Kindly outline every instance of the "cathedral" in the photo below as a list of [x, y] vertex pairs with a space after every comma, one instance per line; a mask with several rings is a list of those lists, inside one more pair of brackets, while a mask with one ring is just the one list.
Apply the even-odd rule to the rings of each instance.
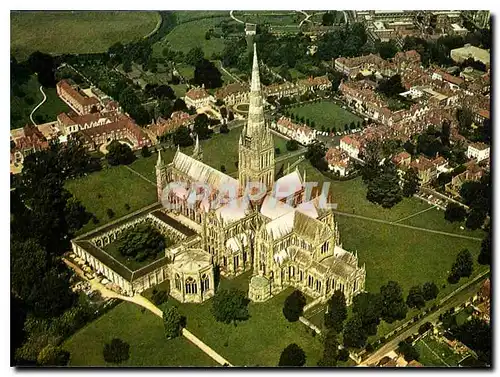
[[273, 137], [264, 114], [264, 102], [261, 86], [256, 48], [255, 44], [249, 100], [248, 120], [241, 132], [238, 147], [238, 177], [234, 178], [204, 163], [202, 149], [197, 137], [192, 155], [187, 155], [178, 149], [171, 163], [165, 165], [159, 152], [156, 167], [158, 201], [162, 203], [164, 212], [196, 232], [198, 237], [192, 241], [188, 248], [180, 246], [179, 256], [172, 254], [172, 265], [169, 271], [171, 295], [182, 302], [200, 302], [214, 295], [213, 272], [216, 265], [224, 277], [231, 278], [249, 270], [253, 273], [249, 288], [249, 300], [263, 302], [291, 285], [309, 296], [325, 301], [337, 290], [342, 290], [349, 305], [355, 295], [364, 290], [366, 272], [364, 266], [359, 267], [357, 255], [343, 249], [332, 209], [324, 208], [322, 198], [318, 195], [308, 198], [305, 178], [297, 169], [275, 181], [275, 161]]

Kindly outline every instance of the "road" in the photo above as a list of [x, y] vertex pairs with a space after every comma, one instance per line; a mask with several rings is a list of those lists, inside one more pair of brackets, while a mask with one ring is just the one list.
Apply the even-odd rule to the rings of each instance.
[[360, 365], [365, 366], [375, 363], [386, 354], [396, 348], [400, 342], [418, 331], [419, 327], [426, 322], [436, 323], [438, 321], [439, 315], [454, 307], [458, 306], [477, 293], [481, 280], [485, 278], [489, 271], [486, 271], [466, 284], [458, 288], [444, 298], [439, 302], [440, 308], [420, 320], [416, 322], [376, 351], [363, 361]]
[[233, 15], [234, 10], [231, 10], [230, 13], [230, 17], [234, 20], [239, 23], [245, 24], [246, 23], [241, 20], [237, 18]]
[[299, 23], [299, 27], [300, 27], [304, 24], [303, 23], [307, 21], [308, 22], [312, 22], [308, 19], [312, 16], [312, 14], [308, 14], [304, 11], [300, 10], [298, 11], [296, 11], [303, 14], [304, 16], [305, 14], [305, 19], [303, 20]]
[[33, 119], [33, 115], [38, 108], [44, 104], [47, 98], [43, 90], [43, 88], [41, 85], [39, 89], [43, 96], [43, 98], [41, 102], [34, 108], [30, 114], [30, 119], [34, 126], [36, 126], [37, 125], [35, 121]]

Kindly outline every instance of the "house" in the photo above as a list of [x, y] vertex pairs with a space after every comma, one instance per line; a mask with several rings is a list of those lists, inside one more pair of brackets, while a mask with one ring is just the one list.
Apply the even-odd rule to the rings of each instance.
[[448, 160], [447, 160], [442, 156], [437, 156], [436, 158], [432, 160], [432, 162], [435, 166], [437, 171], [437, 176], [438, 176], [442, 173], [446, 173], [450, 171]]
[[303, 145], [308, 145], [315, 141], [316, 137], [317, 131], [312, 129], [305, 124], [299, 125], [291, 121], [291, 119], [283, 116], [276, 122], [271, 123], [271, 127], [276, 129], [279, 132], [295, 140]]
[[411, 162], [411, 156], [408, 152], [404, 151], [399, 153], [392, 158], [392, 160], [396, 166], [400, 169], [405, 169], [409, 167]]
[[472, 160], [466, 166], [466, 170], [463, 172], [453, 177], [452, 178], [451, 182], [445, 185], [445, 191], [449, 193], [455, 197], [460, 197], [460, 189], [463, 183], [467, 181], [478, 181], [484, 174], [484, 169], [479, 166], [476, 161]]
[[423, 156], [419, 156], [419, 157], [412, 161], [409, 167], [416, 169], [421, 185], [425, 185], [425, 184], [429, 183], [437, 177], [437, 171], [436, 167], [432, 162], [432, 161]]
[[489, 278], [484, 281], [478, 293], [478, 302], [474, 306], [475, 311], [474, 314], [489, 324], [491, 315], [491, 282]]
[[248, 103], [249, 89], [247, 85], [236, 82], [224, 86], [216, 90], [215, 95], [215, 99], [223, 101], [227, 106], [233, 106], [242, 103]]
[[11, 130], [11, 134], [10, 138], [11, 142], [10, 155], [11, 171], [15, 173], [19, 172], [25, 157], [32, 153], [49, 148], [49, 144], [47, 140], [40, 130], [35, 125], [26, 125], [25, 127], [17, 129]]
[[193, 88], [188, 91], [185, 96], [184, 99], [187, 107], [193, 107], [198, 110], [198, 109], [209, 106], [211, 97], [207, 91], [203, 88]]
[[88, 96], [77, 88], [73, 88], [67, 80], [62, 80], [57, 83], [56, 88], [57, 93], [60, 98], [69, 106], [76, 112], [80, 115], [83, 115], [100, 110], [101, 106], [99, 100], [95, 97], [90, 97]]
[[357, 140], [350, 136], [344, 136], [340, 141], [340, 149], [346, 152], [350, 157], [359, 158], [360, 148], [360, 144]]
[[473, 119], [476, 124], [484, 124], [482, 123], [486, 120], [490, 120], [490, 111], [485, 109], [480, 109], [473, 112]]
[[101, 145], [114, 140], [128, 140], [132, 149], [139, 149], [145, 146], [149, 146], [152, 144], [150, 139], [147, 135], [132, 119], [125, 115], [121, 114], [115, 121], [97, 126], [96, 127], [83, 129], [78, 132], [83, 137], [84, 145], [90, 150], [96, 150]]
[[62, 113], [57, 116], [57, 124], [63, 135], [67, 135], [86, 129], [104, 125], [104, 124], [113, 122], [118, 118], [119, 114], [115, 112], [109, 112], [105, 113], [97, 112], [81, 115], [74, 112], [67, 113]]
[[326, 75], [318, 77], [311, 77], [304, 79], [298, 80], [296, 85], [301, 93], [309, 91], [313, 92], [317, 90], [326, 90], [331, 88], [332, 84]]
[[490, 152], [490, 146], [484, 143], [473, 143], [468, 146], [467, 153], [466, 152], [467, 157], [471, 159], [475, 159], [478, 163], [479, 162], [488, 158], [489, 158]]
[[471, 45], [467, 43], [464, 47], [451, 50], [450, 52], [450, 56], [452, 60], [458, 63], [461, 63], [469, 58], [473, 58], [474, 60], [479, 61], [486, 65], [488, 68], [490, 65], [490, 54], [488, 50], [482, 49]]
[[339, 174], [342, 177], [348, 175], [352, 167], [349, 156], [346, 152], [337, 147], [335, 148], [329, 148], [325, 155], [325, 160], [327, 161], [329, 170]]
[[296, 84], [289, 82], [278, 84], [272, 84], [263, 88], [264, 93], [267, 97], [274, 96], [278, 98], [276, 99], [280, 99], [283, 97], [288, 97], [296, 95], [299, 93], [299, 89]]
[[149, 137], [155, 144], [162, 135], [172, 133], [182, 126], [189, 126], [194, 123], [195, 115], [190, 115], [182, 111], [177, 111], [172, 113], [169, 119], [160, 118], [144, 129]]

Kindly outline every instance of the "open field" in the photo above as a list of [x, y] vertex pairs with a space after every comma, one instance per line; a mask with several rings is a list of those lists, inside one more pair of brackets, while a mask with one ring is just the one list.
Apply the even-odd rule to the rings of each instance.
[[71, 355], [69, 366], [114, 366], [105, 362], [102, 355], [104, 344], [115, 338], [119, 338], [130, 344], [130, 359], [119, 365], [128, 366], [215, 366], [219, 365], [198, 348], [183, 337], [167, 340], [164, 335], [162, 319], [153, 314], [146, 309], [143, 313], [141, 308], [133, 303], [123, 302], [105, 314], [76, 333], [63, 344], [63, 348], [69, 351]]
[[[156, 188], [152, 185], [123, 166], [118, 166], [105, 169], [82, 178], [71, 180], [66, 182], [66, 188], [77, 198], [81, 201], [88, 211], [96, 215], [99, 220], [99, 224], [93, 224], [91, 221], [80, 230], [81, 233], [87, 232], [96, 227], [111, 221], [105, 212], [109, 207], [114, 211], [115, 215], [113, 219], [118, 218], [155, 202], [156, 200]], [[125, 209], [125, 204], [130, 206], [129, 210]]]
[[[449, 285], [446, 280], [450, 269], [458, 253], [464, 249], [468, 249], [476, 261], [480, 248], [480, 241], [455, 238], [443, 235], [426, 233], [418, 230], [406, 229], [359, 219], [337, 216], [343, 247], [350, 251], [357, 251], [360, 264], [366, 264], [366, 291], [375, 292], [389, 280], [395, 280], [400, 284], [406, 294], [411, 286], [424, 283], [428, 281], [434, 281], [440, 289], [440, 296], [444, 296], [459, 285]], [[485, 268], [475, 263], [474, 275]], [[462, 279], [459, 283], [464, 283], [467, 279]], [[446, 285], [446, 289], [443, 289], [442, 285]]]
[[214, 53], [221, 53], [224, 48], [224, 40], [217, 38], [205, 39], [205, 35], [208, 30], [215, 27], [221, 20], [225, 19], [225, 17], [219, 18], [211, 18], [198, 20], [184, 23], [177, 26], [167, 35], [164, 41], [158, 43], [154, 51], [161, 53], [166, 41], [173, 50], [186, 53], [194, 47], [201, 47], [205, 53], [205, 58], [210, 59]]
[[225, 10], [217, 11], [175, 11], [176, 19], [178, 24], [184, 23], [189, 21], [203, 18], [207, 18], [216, 16], [229, 18], [229, 12], [231, 11]]
[[113, 257], [121, 263], [130, 269], [130, 270], [135, 271], [150, 264], [156, 260], [161, 258], [165, 256], [165, 252], [161, 252], [156, 255], [156, 258], [149, 258], [141, 262], [137, 261], [133, 258], [129, 258], [121, 254], [119, 250], [118, 251], [119, 244], [116, 240], [106, 245], [103, 249], [105, 252]]
[[419, 352], [420, 356], [419, 360], [424, 366], [431, 367], [456, 367], [463, 357], [454, 353], [452, 349], [447, 345], [436, 340], [429, 336], [427, 336], [419, 340], [415, 345], [416, 348]]
[[142, 38], [154, 30], [160, 18], [158, 12], [120, 11], [31, 11], [27, 12], [11, 12], [11, 51], [19, 60], [23, 60], [36, 50], [51, 54], [76, 53], [87, 53], [104, 52], [113, 44], [117, 42], [125, 43]]
[[350, 125], [352, 121], [356, 123], [362, 121], [362, 119], [332, 102], [328, 101], [321, 101], [314, 103], [308, 103], [303, 105], [290, 108], [289, 112], [295, 115], [315, 122], [316, 129], [320, 129], [321, 127], [330, 128], [335, 127], [343, 130], [345, 124]]
[[[10, 129], [22, 127], [27, 124], [32, 124], [29, 116], [31, 112], [42, 100], [43, 96], [39, 89], [40, 85], [34, 74], [27, 82], [19, 87], [25, 96], [14, 95], [11, 90], [11, 120]], [[41, 124], [52, 121], [55, 121], [58, 114], [71, 110], [57, 95], [55, 88], [43, 88], [48, 100], [35, 112], [33, 117], [37, 124]]]
[[[186, 316], [187, 320], [186, 328], [234, 365], [243, 366], [277, 366], [282, 350], [291, 343], [297, 343], [304, 351], [306, 355], [306, 365], [315, 366], [322, 353], [322, 345], [320, 339], [311, 335], [311, 330], [298, 321], [291, 323], [287, 321], [283, 315], [282, 310], [284, 300], [294, 290], [288, 289], [265, 303], [249, 303], [249, 310], [250, 318], [246, 321], [239, 323], [235, 326], [216, 322], [211, 312], [211, 301], [201, 304], [180, 304], [170, 297], [167, 305], [177, 305], [181, 314]], [[248, 279], [251, 275], [247, 273], [233, 280], [221, 280], [221, 287], [226, 287], [232, 286], [245, 291], [248, 287]]]

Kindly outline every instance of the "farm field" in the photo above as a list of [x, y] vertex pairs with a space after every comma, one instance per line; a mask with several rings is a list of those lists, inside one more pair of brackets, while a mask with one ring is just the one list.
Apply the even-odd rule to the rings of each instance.
[[357, 123], [362, 121], [362, 119], [332, 102], [328, 101], [322, 101], [318, 102], [305, 104], [302, 106], [296, 106], [287, 110], [292, 114], [315, 122], [315, 128], [320, 129], [321, 127], [328, 128], [336, 127], [338, 130], [343, 129], [345, 124], [351, 125], [351, 122]]
[[104, 52], [113, 44], [117, 42], [125, 43], [142, 38], [154, 30], [160, 19], [159, 13], [150, 11], [145, 12], [133, 11], [81, 11], [17, 11], [11, 13], [11, 53], [19, 60], [23, 60], [36, 50], [55, 55], [67, 53], [87, 53]]
[[208, 30], [215, 27], [221, 20], [225, 19], [225, 17], [219, 18], [210, 18], [197, 20], [188, 22], [178, 25], [166, 36], [165, 40], [159, 43], [162, 47], [156, 47], [155, 51], [161, 51], [167, 41], [169, 45], [173, 50], [186, 53], [194, 47], [201, 47], [205, 53], [205, 58], [210, 59], [214, 53], [221, 53], [224, 48], [224, 40], [217, 38], [205, 39], [205, 35]]
[[[85, 233], [112, 220], [123, 216], [151, 204], [155, 203], [156, 199], [156, 187], [146, 181], [123, 166], [118, 166], [104, 169], [84, 177], [72, 180], [66, 182], [65, 186], [76, 198], [80, 200], [87, 210], [95, 215], [99, 219], [99, 223], [95, 224], [91, 221], [82, 228], [79, 233]], [[110, 220], [106, 212], [108, 208], [111, 208], [116, 215]], [[129, 210], [125, 209], [125, 204], [130, 206]]]
[[70, 352], [70, 366], [118, 366], [104, 361], [103, 356], [103, 350], [104, 344], [117, 337], [130, 344], [130, 358], [119, 366], [143, 366], [147, 367], [160, 366], [196, 366], [205, 367], [218, 366], [218, 364], [198, 348], [183, 337], [167, 340], [164, 335], [162, 319], [147, 310], [143, 311], [141, 307], [129, 302], [122, 302], [105, 314], [79, 331], [62, 344], [63, 348]]
[[[23, 127], [27, 124], [32, 124], [29, 116], [31, 112], [42, 100], [43, 96], [39, 89], [40, 85], [35, 75], [32, 75], [26, 83], [20, 86], [23, 95], [15, 94], [11, 91], [11, 96], [10, 100], [11, 106], [11, 122], [10, 127], [11, 129]], [[44, 104], [34, 113], [33, 118], [37, 124], [41, 124], [55, 120], [60, 113], [69, 111], [70, 109], [57, 95], [55, 88], [43, 88], [47, 98]]]

